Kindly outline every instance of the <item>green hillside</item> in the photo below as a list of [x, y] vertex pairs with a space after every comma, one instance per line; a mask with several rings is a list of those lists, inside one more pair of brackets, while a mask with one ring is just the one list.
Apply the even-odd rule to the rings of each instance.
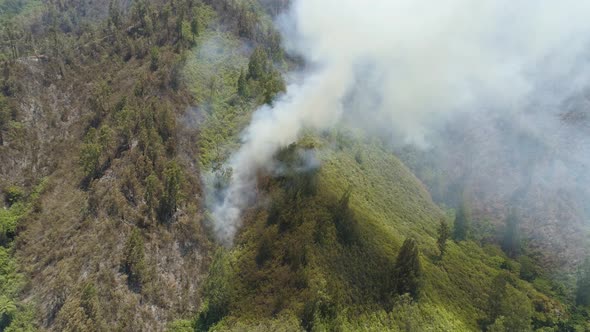
[[0, 96], [0, 331], [479, 331], [590, 331], [588, 307], [575, 304], [574, 285], [561, 285], [541, 270], [534, 259], [525, 255], [507, 257], [499, 244], [483, 242], [476, 226], [466, 241], [447, 240], [443, 256], [437, 242], [442, 221], [452, 229], [456, 211], [434, 204], [426, 186], [394, 155], [389, 145], [343, 126], [323, 133], [308, 132], [295, 143], [276, 154], [277, 172], [257, 174], [257, 201], [243, 214], [243, 225], [231, 247], [218, 244], [212, 231], [208, 195], [225, 185], [231, 171], [223, 165], [240, 144], [240, 135], [259, 106], [272, 103], [285, 88], [288, 73], [304, 65], [281, 48], [281, 36], [271, 22], [290, 1], [220, 0], [59, 1], [0, 1], [2, 29]]
[[[562, 315], [568, 308], [553, 289], [560, 289], [540, 275], [533, 284], [519, 278], [520, 262], [509, 259], [495, 244], [483, 246], [471, 241], [449, 242], [445, 256], [440, 260], [436, 242], [438, 225], [442, 219], [452, 224], [454, 213], [436, 206], [422, 183], [380, 142], [342, 128], [319, 136], [309, 133], [297, 143], [278, 154], [277, 158], [287, 170], [278, 177], [259, 175], [258, 186], [261, 203], [245, 212], [244, 226], [232, 249], [217, 249], [203, 292], [205, 301], [196, 320], [179, 322], [178, 326], [196, 326], [197, 330], [307, 330], [405, 330], [416, 331], [429, 330], [448, 331], [477, 330], [488, 323], [490, 300], [494, 279], [508, 279], [507, 292], [524, 303], [505, 303], [506, 311], [538, 328], [556, 328], [570, 317]], [[247, 58], [240, 54], [241, 47], [233, 37], [214, 35], [215, 46], [225, 51], [217, 58], [195, 57], [187, 63], [186, 82], [197, 95], [209, 84], [219, 87], [208, 98], [207, 111], [201, 125], [200, 158], [203, 168], [223, 174], [220, 165], [238, 145], [238, 137], [256, 103], [256, 93], [235, 100], [240, 72], [247, 71]], [[418, 242], [424, 271], [422, 295], [416, 302], [394, 293], [396, 256], [405, 238], [414, 238]], [[320, 167], [307, 169], [304, 153], [314, 151]], [[207, 79], [212, 67], [224, 74]], [[258, 81], [248, 80], [250, 91], [256, 92]]]
[[[246, 224], [233, 249], [219, 249], [204, 290], [207, 301], [196, 323], [200, 329], [223, 317], [213, 330], [274, 330], [280, 326], [286, 330], [358, 330], [463, 331], [478, 330], [481, 322], [488, 317], [493, 282], [496, 277], [506, 275], [510, 295], [524, 302], [507, 310], [526, 320], [534, 319], [536, 326], [557, 326], [566, 308], [547, 288], [537, 287], [519, 278], [519, 264], [506, 257], [498, 246], [481, 247], [472, 241], [450, 242], [446, 253], [440, 261], [436, 241], [439, 220], [453, 218], [434, 204], [424, 187], [398, 159], [377, 143], [358, 138], [340, 139], [338, 134], [321, 138], [310, 135], [278, 156], [296, 163], [297, 147], [317, 149], [321, 167], [303, 174], [291, 173], [277, 179], [268, 178], [260, 179], [270, 206], [250, 209], [247, 213]], [[424, 271], [423, 289], [418, 300], [397, 297], [392, 288], [395, 281], [394, 264], [401, 244], [408, 236], [417, 239], [421, 253], [420, 258]], [[535, 282], [541, 285], [546, 282], [540, 279]]]

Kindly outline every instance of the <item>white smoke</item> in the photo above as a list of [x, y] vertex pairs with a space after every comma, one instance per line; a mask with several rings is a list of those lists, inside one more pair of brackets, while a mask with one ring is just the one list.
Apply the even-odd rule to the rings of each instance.
[[221, 202], [212, 208], [216, 234], [225, 243], [231, 243], [240, 224], [241, 212], [251, 203], [254, 196], [256, 171], [270, 164], [277, 150], [296, 141], [303, 129], [328, 129], [339, 121], [344, 110], [364, 123], [394, 130], [410, 142], [428, 145], [429, 128], [459, 112], [476, 112], [483, 108], [506, 112], [517, 112], [530, 102], [533, 93], [549, 82], [561, 86], [563, 91], [556, 98], [563, 98], [586, 85], [588, 73], [583, 61], [590, 37], [590, 21], [586, 18], [590, 10], [590, 1], [578, 0], [549, 1], [464, 0], [296, 0], [282, 22], [286, 46], [292, 52], [301, 55], [312, 68], [302, 83], [288, 86], [287, 91], [272, 107], [265, 106], [255, 112], [251, 123], [244, 133], [242, 146], [226, 163], [233, 171], [228, 188], [223, 192]]
[[336, 123], [340, 116], [341, 110], [341, 98], [346, 93], [351, 77], [351, 73], [348, 67], [335, 63], [325, 68], [308, 78], [304, 85], [292, 85], [287, 87], [288, 93], [280, 98], [273, 107], [265, 106], [255, 112], [251, 123], [243, 135], [244, 144], [229, 160], [228, 165], [232, 172], [230, 183], [223, 196], [222, 202], [213, 208], [213, 216], [215, 232], [220, 240], [227, 244], [231, 243], [239, 225], [242, 210], [251, 202], [254, 194], [256, 171], [269, 164], [275, 152], [279, 149], [296, 141], [302, 129], [307, 128], [319, 129], [328, 127]]

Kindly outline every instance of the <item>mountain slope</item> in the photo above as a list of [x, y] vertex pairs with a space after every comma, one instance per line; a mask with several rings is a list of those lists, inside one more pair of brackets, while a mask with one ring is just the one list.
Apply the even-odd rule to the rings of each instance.
[[[435, 243], [438, 221], [450, 218], [434, 204], [424, 187], [400, 161], [377, 143], [338, 134], [323, 138], [310, 136], [280, 154], [277, 159], [298, 165], [297, 159], [301, 157], [300, 148], [317, 148], [321, 167], [302, 173], [287, 171], [276, 179], [261, 175], [259, 183], [262, 205], [248, 210], [244, 227], [234, 247], [217, 255], [205, 289], [206, 302], [196, 323], [198, 328], [204, 328], [226, 316], [213, 330], [272, 330], [288, 323], [291, 329], [382, 330], [415, 330], [466, 331], [479, 329], [479, 323], [487, 317], [493, 279], [504, 273], [510, 275], [513, 292], [536, 306], [535, 323], [539, 326], [556, 323], [565, 306], [518, 278], [518, 267], [512, 272], [505, 272], [507, 257], [495, 246], [481, 247], [470, 241], [448, 244], [448, 251], [442, 261], [438, 261], [438, 250]], [[407, 237], [414, 237], [419, 244], [424, 275], [423, 293], [417, 302], [397, 299], [393, 291], [395, 258], [403, 241]], [[342, 219], [343, 210], [349, 217]]]
[[[256, 200], [243, 216], [243, 225], [232, 248], [216, 243], [209, 213], [211, 195], [224, 186], [230, 171], [223, 164], [240, 143], [240, 134], [255, 110], [285, 90], [285, 72], [301, 65], [298, 59], [286, 57], [270, 15], [278, 15], [290, 1], [223, 0], [219, 1], [135, 1], [73, 1], [17, 6], [1, 35], [13, 43], [3, 44], [0, 109], [0, 187], [3, 204], [0, 215], [0, 328], [9, 331], [186, 331], [403, 330], [472, 331], [491, 324], [529, 324], [536, 329], [584, 329], [586, 316], [573, 317], [570, 295], [540, 273], [526, 280], [519, 279], [526, 265], [506, 257], [497, 245], [448, 241], [447, 251], [441, 261], [436, 242], [439, 221], [451, 222], [455, 214], [434, 204], [424, 184], [382, 143], [342, 127], [322, 134], [309, 132], [296, 143], [278, 153], [273, 171], [258, 171]], [[416, 298], [396, 293], [396, 257], [406, 238], [416, 239], [422, 271], [420, 296]]]

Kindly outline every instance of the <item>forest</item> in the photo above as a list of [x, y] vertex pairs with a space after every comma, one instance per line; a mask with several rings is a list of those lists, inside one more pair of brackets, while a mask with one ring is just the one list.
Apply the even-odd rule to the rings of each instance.
[[[590, 331], [590, 225], [587, 221], [554, 229], [535, 220], [530, 201], [543, 195], [514, 193], [508, 201], [485, 201], [470, 170], [457, 175], [455, 162], [420, 148], [393, 144], [388, 139], [342, 122], [322, 131], [306, 126], [294, 142], [284, 142], [272, 155], [272, 165], [253, 169], [239, 223], [228, 242], [219, 233], [216, 210], [240, 173], [231, 162], [248, 136], [245, 130], [258, 113], [283, 105], [285, 95], [309, 65], [301, 55], [294, 54], [279, 23], [295, 0], [0, 0], [0, 331], [404, 331]], [[568, 192], [546, 206], [557, 221], [582, 210]], [[549, 240], [533, 232], [547, 229]], [[587, 121], [588, 109], [583, 109], [580, 122]], [[455, 146], [469, 145], [467, 137]]]

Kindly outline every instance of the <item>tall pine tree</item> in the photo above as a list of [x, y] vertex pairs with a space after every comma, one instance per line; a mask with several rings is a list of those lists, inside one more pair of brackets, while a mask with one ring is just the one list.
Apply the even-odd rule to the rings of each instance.
[[587, 257], [582, 265], [580, 266], [576, 292], [576, 304], [583, 306], [590, 306], [590, 257]]
[[422, 283], [422, 269], [419, 256], [419, 250], [417, 242], [412, 238], [407, 238], [404, 242], [396, 260], [395, 271], [396, 293], [400, 295], [408, 293], [415, 299], [419, 294]]
[[269, 67], [268, 58], [266, 53], [262, 47], [259, 47], [255, 49], [250, 58], [248, 66], [248, 74], [247, 78], [250, 79], [258, 80], [264, 77], [268, 71]]
[[137, 228], [134, 228], [125, 245], [123, 267], [128, 276], [128, 282], [136, 287], [140, 287], [142, 282], [143, 282], [146, 268], [144, 250], [144, 244], [142, 236], [140, 232]]
[[446, 221], [441, 219], [438, 231], [438, 236], [437, 243], [438, 249], [439, 247], [440, 254], [439, 258], [442, 259], [446, 250], [446, 243], [448, 239], [450, 236], [450, 230], [448, 225]]
[[247, 86], [246, 88], [247, 82], [246, 75], [243, 70], [242, 70], [238, 79], [237, 84], [238, 94], [242, 97], [246, 97], [247, 93]]
[[491, 331], [531, 331], [532, 304], [528, 298], [524, 293], [519, 291], [511, 285], [514, 281], [509, 273], [502, 272], [493, 279], [491, 287], [491, 291], [488, 298], [487, 319], [483, 320], [484, 330]]
[[168, 163], [164, 173], [164, 185], [163, 196], [160, 201], [159, 211], [159, 219], [164, 222], [169, 220], [177, 210], [177, 206], [180, 195], [180, 188], [182, 180], [181, 177], [181, 170], [179, 165], [174, 160]]
[[514, 258], [520, 254], [521, 246], [521, 240], [520, 236], [519, 227], [520, 222], [514, 211], [511, 211], [506, 221], [506, 227], [502, 242], [502, 248], [509, 257]]
[[453, 240], [458, 241], [466, 240], [468, 236], [471, 222], [470, 217], [471, 219], [471, 214], [469, 209], [468, 204], [464, 199], [458, 209], [456, 214], [455, 221], [453, 227]]

